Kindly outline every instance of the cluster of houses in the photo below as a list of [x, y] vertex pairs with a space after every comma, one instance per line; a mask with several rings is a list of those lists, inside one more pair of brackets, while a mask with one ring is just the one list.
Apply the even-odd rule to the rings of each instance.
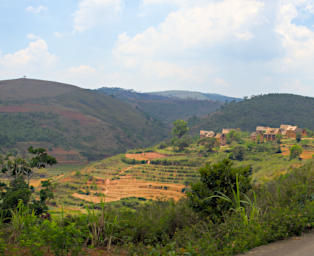
[[201, 130], [200, 133], [200, 138], [215, 138], [221, 145], [225, 145], [227, 142], [227, 134], [234, 130], [240, 131], [240, 129], [222, 129], [222, 132], [220, 133], [216, 133], [213, 131], [209, 131]]
[[[280, 135], [284, 137], [292, 138], [296, 138], [297, 134], [301, 134], [302, 137], [307, 135], [306, 134], [306, 130], [301, 128], [296, 127], [298, 126], [286, 125], [282, 124], [279, 128], [273, 128], [269, 127], [259, 126], [256, 127], [256, 131], [251, 134], [251, 139], [255, 141], [263, 142], [264, 141], [275, 141], [277, 137], [277, 135]], [[222, 133], [216, 133], [213, 131], [200, 130], [200, 138], [216, 138], [218, 142], [222, 145], [226, 145], [227, 141], [227, 134], [231, 132], [232, 130], [236, 131], [240, 131], [240, 129], [222, 129]]]
[[278, 135], [289, 138], [296, 138], [297, 134], [299, 134], [303, 137], [304, 136], [306, 136], [306, 130], [302, 128], [298, 128], [297, 126], [288, 125], [284, 125], [282, 124], [279, 128], [275, 128], [259, 126], [256, 127], [256, 131], [251, 134], [251, 139], [257, 141], [275, 141]]

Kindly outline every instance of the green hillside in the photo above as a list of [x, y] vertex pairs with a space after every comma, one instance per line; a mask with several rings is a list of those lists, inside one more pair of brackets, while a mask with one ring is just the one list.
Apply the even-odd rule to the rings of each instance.
[[120, 88], [110, 88], [104, 87], [97, 90], [97, 92], [106, 94], [114, 97], [130, 104], [135, 108], [140, 110], [150, 116], [161, 121], [169, 124], [178, 119], [187, 119], [191, 117], [196, 116], [200, 117], [216, 111], [223, 103], [218, 100], [213, 100], [206, 98], [202, 99], [194, 98], [190, 98], [186, 99], [178, 97], [170, 97], [147, 93], [139, 93], [132, 90], [127, 90]]
[[287, 124], [296, 125], [303, 128], [314, 129], [314, 98], [288, 94], [269, 94], [267, 95], [258, 96], [239, 102], [232, 102], [226, 105], [222, 106], [220, 110], [203, 119], [195, 120], [190, 120], [194, 131], [197, 132], [201, 129], [213, 130], [217, 131], [223, 128], [240, 128], [245, 131], [253, 131], [258, 125], [265, 126], [278, 127], [282, 124]]
[[230, 97], [218, 94], [206, 93], [205, 93], [194, 91], [174, 90], [170, 90], [168, 91], [152, 92], [149, 94], [156, 95], [167, 97], [171, 97], [183, 99], [187, 99], [204, 100], [210, 100], [224, 102], [229, 102], [234, 100], [238, 101], [242, 100], [240, 98]]
[[15, 149], [20, 150], [32, 144], [48, 148], [52, 154], [65, 158], [64, 161], [76, 161], [98, 159], [121, 152], [129, 148], [150, 145], [164, 138], [166, 134], [166, 128], [159, 122], [151, 118], [146, 117], [143, 113], [134, 108], [130, 108], [128, 104], [122, 102], [117, 99], [88, 90], [65, 84], [38, 80], [24, 79], [0, 81], [0, 146], [2, 151]]

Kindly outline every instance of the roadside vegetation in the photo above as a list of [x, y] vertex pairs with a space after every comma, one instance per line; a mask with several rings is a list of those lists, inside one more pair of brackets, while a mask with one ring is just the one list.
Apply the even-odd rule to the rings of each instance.
[[313, 138], [288, 139], [280, 138], [273, 142], [259, 143], [251, 141], [247, 133], [235, 131], [227, 135], [227, 145], [221, 146], [211, 138], [189, 137], [188, 128], [184, 121], [174, 122], [172, 138], [150, 148], [133, 150], [89, 165], [83, 169], [70, 168], [68, 172], [56, 172], [56, 176], [50, 180], [38, 179], [36, 174], [45, 168], [48, 172], [56, 167], [46, 169], [46, 165], [53, 165], [57, 162], [44, 149], [29, 148], [29, 154], [25, 158], [10, 155], [2, 157], [0, 163], [4, 178], [1, 186], [0, 209], [0, 254], [7, 255], [180, 255], [235, 255], [260, 245], [312, 230], [314, 223], [314, 204], [313, 200], [314, 174], [314, 160], [311, 154], [314, 150]]

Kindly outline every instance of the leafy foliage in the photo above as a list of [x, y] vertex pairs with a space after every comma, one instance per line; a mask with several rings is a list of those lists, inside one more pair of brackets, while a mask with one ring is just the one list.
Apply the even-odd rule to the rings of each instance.
[[314, 116], [314, 98], [300, 96], [289, 94], [270, 94], [266, 95], [254, 96], [248, 99], [238, 102], [232, 102], [221, 107], [220, 110], [199, 121], [194, 126], [193, 130], [198, 133], [201, 129], [218, 131], [223, 128], [239, 128], [245, 131], [254, 131], [257, 126], [265, 126], [278, 127], [282, 124], [292, 124], [304, 128], [314, 129], [314, 119], [309, 117]]
[[187, 125], [187, 122], [183, 120], [177, 120], [173, 123], [173, 127], [172, 132], [173, 136], [180, 138], [187, 133], [189, 129]]
[[[0, 166], [3, 173], [7, 173], [13, 178], [8, 186], [2, 183], [2, 189], [0, 197], [0, 210], [5, 218], [10, 217], [13, 209], [17, 207], [20, 201], [25, 205], [29, 204], [31, 198], [31, 194], [34, 192], [32, 187], [29, 186], [30, 177], [31, 177], [33, 168], [43, 168], [47, 165], [53, 165], [57, 163], [55, 158], [47, 154], [45, 149], [41, 148], [36, 148], [30, 147], [29, 152], [34, 155], [30, 160], [26, 160], [22, 158], [9, 156], [0, 159]], [[34, 200], [32, 202], [31, 207], [35, 212], [38, 215], [48, 210], [46, 205], [46, 201], [53, 198], [52, 189], [52, 184], [48, 181], [43, 181], [42, 184], [43, 188], [40, 192], [40, 201]], [[25, 175], [27, 178], [27, 184], [24, 179]]]
[[191, 185], [191, 191], [187, 193], [191, 205], [196, 211], [201, 212], [205, 214], [210, 216], [216, 221], [220, 219], [223, 213], [229, 209], [229, 204], [223, 200], [219, 198], [211, 198], [218, 192], [222, 193], [230, 197], [233, 196], [233, 191], [236, 190], [236, 183], [237, 175], [239, 178], [240, 189], [244, 194], [251, 188], [250, 181], [251, 167], [245, 167], [235, 168], [230, 160], [226, 159], [216, 164], [210, 165], [209, 164], [199, 170], [201, 177], [200, 182], [195, 183]]
[[299, 158], [302, 153], [302, 151], [303, 151], [301, 146], [297, 145], [293, 145], [290, 149], [290, 159], [292, 159]]

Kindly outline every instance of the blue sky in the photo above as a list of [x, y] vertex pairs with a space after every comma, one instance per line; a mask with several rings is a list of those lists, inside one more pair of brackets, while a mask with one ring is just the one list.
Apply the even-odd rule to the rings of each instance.
[[140, 91], [154, 91], [175, 89], [194, 90], [240, 97], [275, 92], [283, 92], [314, 96], [314, 0], [75, 0], [0, 0], [0, 30], [1, 34], [0, 47], [0, 79], [10, 79], [24, 76], [70, 83], [86, 88], [97, 88], [103, 86], [114, 86], [134, 89]]

